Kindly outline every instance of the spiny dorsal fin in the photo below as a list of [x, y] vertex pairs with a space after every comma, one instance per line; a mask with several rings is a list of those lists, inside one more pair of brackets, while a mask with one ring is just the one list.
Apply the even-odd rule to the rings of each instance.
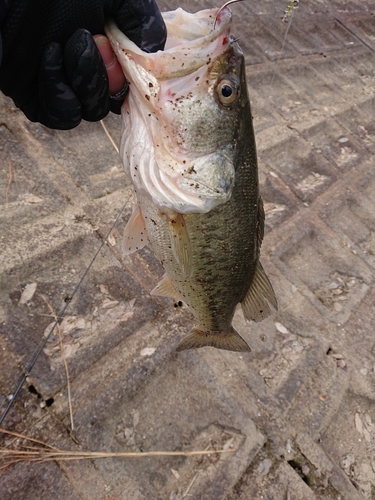
[[253, 281], [245, 297], [241, 303], [242, 308], [245, 318], [250, 321], [260, 322], [261, 321], [270, 315], [271, 311], [269, 303], [277, 310], [277, 300], [271, 284], [259, 260], [257, 266]]
[[182, 299], [180, 295], [175, 288], [167, 274], [165, 274], [161, 280], [156, 286], [150, 293], [152, 295], [168, 297], [173, 298], [176, 302]]
[[208, 346], [231, 351], [251, 351], [249, 346], [233, 327], [231, 327], [228, 333], [202, 331], [199, 327], [194, 327], [186, 338], [184, 338], [177, 348], [176, 350], [180, 351], [193, 348], [198, 348]]
[[174, 256], [181, 267], [185, 275], [190, 277], [192, 274], [192, 254], [190, 241], [183, 215], [176, 212], [171, 216], [167, 216], [168, 220], [168, 227], [170, 236], [172, 251]]
[[140, 208], [138, 204], [136, 204], [133, 209], [133, 212], [129, 219], [124, 231], [124, 235], [122, 245], [122, 250], [124, 254], [128, 255], [144, 247], [148, 243], [148, 238], [145, 224]]

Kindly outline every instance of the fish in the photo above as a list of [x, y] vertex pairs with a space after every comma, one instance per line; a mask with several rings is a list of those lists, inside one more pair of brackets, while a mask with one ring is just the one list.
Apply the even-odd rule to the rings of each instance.
[[250, 346], [232, 326], [235, 309], [240, 303], [246, 320], [258, 322], [272, 314], [271, 306], [277, 310], [277, 300], [272, 286], [260, 262], [260, 250], [264, 234], [264, 209], [259, 190], [256, 147], [246, 80], [244, 54], [231, 32], [232, 14], [228, 6], [220, 9], [206, 9], [193, 14], [180, 9], [162, 13], [167, 29], [167, 39], [164, 51], [144, 53], [111, 22], [106, 25], [106, 34], [129, 82], [129, 94], [122, 107], [122, 127], [120, 152], [125, 170], [132, 181], [137, 200], [124, 232], [123, 251], [130, 254], [150, 244], [166, 273], [151, 293], [186, 303], [196, 319], [196, 324], [178, 346], [177, 351], [208, 346], [231, 351], [251, 351]]

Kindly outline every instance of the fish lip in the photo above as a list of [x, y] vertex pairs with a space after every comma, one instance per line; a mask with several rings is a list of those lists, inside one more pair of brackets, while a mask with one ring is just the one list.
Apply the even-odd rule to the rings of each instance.
[[[105, 24], [105, 32], [120, 62], [124, 66], [122, 61], [124, 57], [132, 60], [138, 66], [158, 80], [168, 80], [177, 76], [184, 76], [209, 63], [226, 49], [232, 42], [230, 35], [230, 25], [232, 17], [230, 9], [226, 9], [225, 14], [213, 30], [213, 25], [217, 9], [207, 9], [200, 12], [201, 16], [197, 22], [196, 14], [191, 14], [179, 8], [174, 11], [161, 13], [167, 26], [167, 36], [166, 49], [152, 53], [143, 51], [120, 31], [115, 22], [111, 19]], [[182, 43], [168, 47], [168, 41], [171, 37], [169, 33], [173, 29], [174, 17], [180, 16], [183, 24], [186, 19], [186, 24], [194, 22], [196, 29], [196, 38], [183, 39]], [[132, 83], [132, 76], [129, 71], [125, 71], [127, 79]], [[166, 67], [174, 68], [168, 73], [164, 72]], [[145, 85], [144, 91], [148, 90]]]
[[[201, 49], [203, 44], [219, 37], [221, 33], [228, 29], [232, 19], [232, 14], [229, 8], [222, 11], [220, 21], [215, 23], [216, 14], [219, 9], [205, 9], [193, 14], [183, 10], [182, 8], [177, 8], [176, 10], [163, 12], [161, 13], [164, 21], [167, 27], [167, 38], [164, 50], [160, 50], [153, 53], [147, 52], [142, 50], [123, 33], [117, 26], [113, 18], [109, 18], [104, 27], [107, 36], [111, 39], [116, 38], [119, 46], [123, 49], [127, 49], [139, 55], [150, 56], [157, 56], [158, 53], [174, 52], [177, 46], [182, 50], [188, 50], [197, 46]], [[202, 36], [197, 36], [186, 41], [182, 44], [174, 44], [168, 47], [170, 40], [170, 32], [169, 28], [177, 22], [173, 19], [178, 16], [185, 19], [186, 22], [195, 23], [196, 27], [204, 18], [212, 22], [212, 29], [207, 33]], [[201, 22], [200, 28], [203, 32], [205, 25]], [[199, 21], [196, 20], [199, 13]], [[234, 38], [230, 36], [231, 40]]]

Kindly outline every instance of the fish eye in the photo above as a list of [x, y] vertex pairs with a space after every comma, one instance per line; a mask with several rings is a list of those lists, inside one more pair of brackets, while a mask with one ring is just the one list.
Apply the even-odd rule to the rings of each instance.
[[219, 83], [216, 90], [219, 101], [224, 105], [228, 105], [233, 103], [236, 99], [239, 93], [239, 87], [238, 83], [234, 79], [224, 78]]
[[233, 90], [232, 87], [227, 84], [224, 84], [221, 88], [221, 93], [224, 98], [228, 98], [233, 94]]

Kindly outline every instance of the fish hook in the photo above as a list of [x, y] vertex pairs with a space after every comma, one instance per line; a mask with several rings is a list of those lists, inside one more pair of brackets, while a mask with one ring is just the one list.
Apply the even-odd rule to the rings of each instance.
[[218, 17], [223, 9], [227, 7], [229, 5], [233, 3], [239, 2], [244, 0], [230, 0], [226, 2], [218, 11], [215, 18], [214, 25], [213, 29], [215, 30], [216, 26], [216, 24]]

